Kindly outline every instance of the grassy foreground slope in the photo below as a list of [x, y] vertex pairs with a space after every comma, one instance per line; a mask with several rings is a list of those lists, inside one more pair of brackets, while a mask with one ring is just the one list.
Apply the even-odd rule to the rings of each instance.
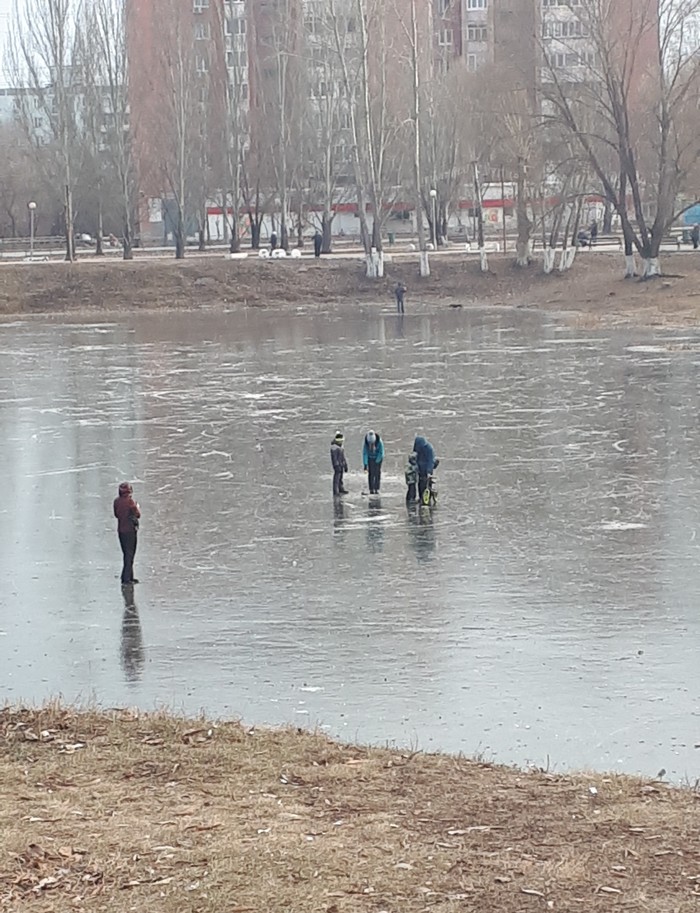
[[78, 713], [54, 705], [40, 710], [5, 709], [0, 715], [0, 909], [11, 911], [89, 911], [169, 913], [263, 913], [270, 911], [305, 913], [468, 911], [511, 913], [540, 910], [681, 913], [700, 910], [700, 803], [696, 792], [618, 776], [527, 773], [453, 757], [345, 746], [300, 730], [252, 730], [235, 723], [192, 721], [120, 711]]

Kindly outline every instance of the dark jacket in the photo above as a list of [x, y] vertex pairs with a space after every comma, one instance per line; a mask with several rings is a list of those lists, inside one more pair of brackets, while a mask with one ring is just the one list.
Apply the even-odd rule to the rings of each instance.
[[414, 442], [413, 449], [417, 456], [417, 461], [418, 471], [421, 476], [431, 475], [435, 467], [435, 453], [431, 444], [423, 436], [417, 436]]
[[114, 515], [118, 521], [118, 533], [125, 534], [135, 532], [136, 528], [132, 518], [139, 519], [141, 515], [138, 505], [133, 498], [131, 494], [125, 494], [117, 497], [114, 501]]
[[343, 447], [335, 443], [335, 440], [331, 445], [330, 452], [332, 465], [335, 472], [348, 472], [348, 466]]

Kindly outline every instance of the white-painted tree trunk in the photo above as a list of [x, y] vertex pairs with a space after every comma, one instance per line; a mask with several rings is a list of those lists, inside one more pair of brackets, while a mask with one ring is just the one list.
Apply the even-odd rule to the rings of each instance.
[[626, 265], [625, 270], [625, 274], [624, 278], [633, 278], [637, 276], [636, 262], [634, 254], [630, 254], [625, 256], [625, 261]]
[[568, 268], [567, 264], [568, 258], [568, 251], [566, 248], [562, 248], [560, 252], [558, 268], [558, 272], [564, 272]]
[[376, 266], [373, 254], [371, 252], [365, 255], [366, 265], [366, 277], [372, 279], [377, 278], [376, 270]]
[[661, 275], [661, 271], [658, 257], [651, 258], [647, 258], [643, 259], [643, 268], [642, 277], [645, 279], [651, 279]]
[[425, 278], [430, 276], [430, 269], [429, 254], [427, 250], [420, 251], [420, 276]]
[[545, 247], [543, 254], [543, 270], [545, 275], [549, 275], [554, 270], [556, 251], [549, 247]]
[[488, 263], [488, 259], [486, 251], [484, 247], [480, 247], [479, 250], [480, 264], [480, 268], [482, 272], [488, 272], [489, 268]]
[[574, 263], [577, 256], [578, 248], [577, 246], [573, 246], [568, 249], [566, 257], [566, 268], [567, 270], [572, 268]]

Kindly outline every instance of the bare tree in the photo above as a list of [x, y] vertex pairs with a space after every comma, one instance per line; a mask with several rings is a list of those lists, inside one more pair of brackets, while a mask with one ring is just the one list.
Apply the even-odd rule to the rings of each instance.
[[[209, 102], [209, 73], [211, 65], [211, 48], [207, 45], [202, 48], [194, 39], [189, 11], [175, 0], [161, 0], [152, 4], [153, 32], [162, 38], [152, 54], [150, 78], [153, 85], [141, 86], [132, 85], [132, 91], [153, 91], [156, 102], [149, 110], [150, 120], [148, 132], [139, 128], [137, 140], [142, 150], [141, 160], [155, 162], [155, 174], [148, 175], [149, 181], [160, 184], [165, 202], [166, 227], [171, 226], [175, 241], [175, 257], [181, 259], [185, 256], [188, 228], [197, 222], [202, 229], [202, 199], [206, 194], [206, 177], [203, 173], [203, 146], [206, 142], [207, 107]], [[165, 91], [156, 91], [162, 85]]]
[[80, 69], [77, 36], [81, 0], [15, 0], [9, 46], [9, 74], [13, 85], [22, 89], [17, 96], [19, 118], [45, 171], [47, 178], [60, 182], [64, 211], [63, 218], [67, 261], [75, 260], [73, 200], [76, 180], [79, 173], [81, 118], [81, 107], [83, 103], [83, 75]]
[[332, 226], [335, 215], [334, 204], [342, 194], [342, 184], [348, 177], [349, 154], [351, 150], [350, 106], [337, 45], [347, 50], [352, 46], [356, 20], [352, 9], [347, 2], [340, 8], [321, 0], [315, 0], [306, 5], [305, 28], [308, 100], [305, 146], [310, 165], [309, 183], [311, 192], [321, 198], [320, 230], [322, 235], [322, 249], [326, 254], [332, 249]]
[[115, 0], [92, 0], [84, 5], [82, 29], [84, 69], [86, 73], [86, 88], [92, 97], [92, 107], [95, 117], [93, 125], [99, 135], [97, 151], [111, 172], [110, 176], [116, 185], [118, 207], [121, 212], [121, 240], [124, 260], [133, 258], [133, 237], [135, 188], [133, 152], [133, 127], [130, 116], [129, 93], [130, 89], [124, 4]]
[[[389, 57], [391, 50], [387, 37], [387, 9], [381, 0], [328, 0], [345, 93], [348, 101], [349, 128], [352, 139], [352, 160], [357, 196], [358, 217], [369, 277], [380, 278], [384, 275], [382, 228], [385, 206], [385, 186], [387, 173], [391, 164], [389, 150], [399, 133], [399, 125], [393, 121], [389, 109]], [[353, 42], [346, 42], [342, 18], [348, 15], [349, 8], [354, 22]], [[372, 213], [371, 228], [367, 217], [368, 203]]]
[[224, 222], [224, 231], [230, 233], [230, 253], [237, 253], [240, 249], [241, 232], [240, 215], [243, 199], [243, 171], [245, 154], [250, 142], [248, 115], [249, 111], [249, 65], [246, 42], [247, 22], [240, 9], [233, 4], [221, 4], [216, 14], [219, 33], [226, 39], [225, 54], [225, 70], [223, 87], [225, 102], [223, 140], [225, 147], [225, 184], [222, 196], [222, 206]]
[[[558, 64], [557, 54], [544, 47], [547, 78], [546, 93], [549, 123], [568, 132], [580, 148], [619, 216], [625, 240], [626, 275], [634, 275], [634, 249], [641, 255], [644, 265], [643, 274], [646, 279], [660, 274], [659, 253], [664, 236], [687, 202], [679, 202], [700, 156], [695, 124], [700, 88], [700, 62], [694, 42], [688, 41], [688, 28], [700, 10], [699, 0], [585, 0], [570, 5], [571, 16], [585, 28], [587, 48], [576, 52], [577, 78], [574, 82]], [[617, 167], [618, 181], [614, 180], [606, 163], [612, 150]]]

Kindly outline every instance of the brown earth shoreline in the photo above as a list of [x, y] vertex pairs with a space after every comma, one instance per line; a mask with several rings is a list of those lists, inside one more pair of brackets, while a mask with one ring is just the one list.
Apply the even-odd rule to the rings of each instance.
[[557, 312], [582, 325], [695, 326], [700, 320], [700, 258], [690, 253], [668, 254], [662, 262], [668, 277], [650, 282], [622, 279], [622, 256], [596, 252], [581, 253], [572, 272], [545, 277], [537, 264], [525, 271], [515, 269], [511, 256], [490, 256], [490, 273], [480, 274], [476, 260], [456, 254], [433, 256], [431, 278], [420, 280], [414, 260], [399, 258], [387, 265], [387, 277], [380, 282], [367, 280], [358, 259], [336, 259], [292, 261], [227, 260], [221, 256], [190, 256], [187, 260], [92, 261], [0, 265], [0, 316], [31, 314], [89, 316], [150, 310], [255, 307], [393, 306], [392, 287], [399, 278], [408, 285], [407, 312], [444, 306], [525, 307]]
[[474, 911], [481, 913], [525, 913], [531, 911], [690, 913], [700, 905], [700, 843], [697, 826], [700, 792], [624, 776], [597, 774], [562, 775], [540, 771], [525, 772], [453, 756], [337, 744], [319, 733], [246, 727], [236, 722], [193, 721], [126, 710], [78, 712], [55, 705], [40, 709], [0, 708], [0, 907], [10, 913], [70, 911], [117, 913], [148, 910], [156, 913], [406, 913]]

